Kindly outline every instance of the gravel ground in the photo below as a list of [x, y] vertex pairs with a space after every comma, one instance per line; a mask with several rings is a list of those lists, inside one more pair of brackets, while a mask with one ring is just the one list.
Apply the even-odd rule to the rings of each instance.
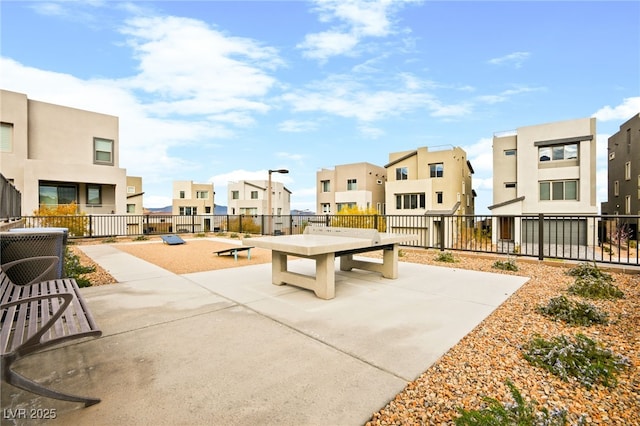
[[[454, 253], [455, 263], [436, 262], [437, 251], [403, 248], [401, 261], [526, 276], [531, 279], [440, 359], [371, 417], [367, 425], [430, 425], [451, 424], [458, 415], [458, 408], [476, 409], [484, 407], [483, 397], [487, 396], [506, 402], [513, 402], [505, 382], [511, 380], [526, 400], [535, 400], [539, 408], [568, 410], [570, 424], [577, 424], [582, 417], [587, 424], [618, 425], [640, 425], [640, 275], [610, 271], [617, 286], [625, 292], [625, 298], [617, 301], [588, 301], [609, 314], [610, 324], [587, 327], [574, 327], [553, 321], [535, 312], [536, 306], [546, 304], [550, 298], [565, 294], [567, 288], [575, 280], [565, 272], [574, 265], [564, 262], [543, 262], [521, 259], [515, 260], [519, 270], [513, 273], [493, 268], [494, 262], [503, 257]], [[530, 365], [522, 356], [521, 347], [536, 335], [549, 339], [562, 335], [572, 336], [581, 333], [630, 360], [632, 366], [619, 374], [617, 386], [610, 388], [598, 384], [589, 390], [572, 379], [566, 382], [540, 368]], [[97, 265], [97, 271], [87, 277], [96, 285], [116, 282]], [[94, 263], [79, 252], [83, 265]]]

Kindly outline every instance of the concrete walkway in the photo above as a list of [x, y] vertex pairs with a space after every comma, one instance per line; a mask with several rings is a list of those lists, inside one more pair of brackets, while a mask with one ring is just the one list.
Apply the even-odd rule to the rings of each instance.
[[[54, 410], [56, 418], [46, 424], [103, 425], [361, 425], [385, 405], [528, 280], [520, 277], [400, 262], [398, 280], [388, 280], [373, 272], [337, 270], [335, 300], [319, 300], [311, 291], [271, 284], [271, 264], [265, 264], [182, 275], [176, 275], [106, 244], [79, 247], [117, 279], [119, 284], [82, 289], [87, 301], [104, 335], [100, 338], [72, 344], [28, 357], [15, 365], [18, 372], [61, 390], [102, 398], [102, 402], [91, 407], [35, 396], [2, 383], [3, 424], [43, 424], [42, 420], [15, 419], [22, 412], [27, 419], [39, 409]], [[311, 274], [315, 266], [310, 260], [290, 260], [290, 270]]]

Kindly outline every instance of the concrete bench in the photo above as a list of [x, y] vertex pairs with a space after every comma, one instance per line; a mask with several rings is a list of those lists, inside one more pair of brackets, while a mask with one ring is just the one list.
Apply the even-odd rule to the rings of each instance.
[[[45, 281], [40, 281], [49, 271], [57, 267], [58, 261], [57, 256], [39, 256], [16, 260], [3, 264], [0, 269], [0, 311], [1, 319], [0, 344], [2, 363], [2, 380], [18, 388], [46, 397], [68, 401], [81, 402], [88, 406], [98, 403], [99, 399], [73, 395], [49, 389], [19, 374], [11, 369], [12, 364], [23, 357], [67, 341], [89, 337], [97, 337], [101, 334], [79, 291], [79, 287], [74, 279], [64, 278]], [[30, 262], [37, 262], [41, 265], [43, 261], [49, 261], [50, 265], [29, 282], [23, 285], [15, 284], [7, 274], [12, 267]]]
[[251, 257], [250, 250], [255, 247], [247, 246], [238, 246], [240, 247], [236, 247], [224, 249], [212, 252], [218, 255], [218, 256], [223, 255], [233, 255], [235, 260], [237, 262], [238, 252], [244, 251], [247, 251], [248, 258], [250, 261]]

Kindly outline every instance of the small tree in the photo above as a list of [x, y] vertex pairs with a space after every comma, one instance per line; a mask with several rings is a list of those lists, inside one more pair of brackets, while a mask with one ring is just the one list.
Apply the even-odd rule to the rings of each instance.
[[44, 227], [60, 227], [68, 229], [69, 235], [81, 237], [86, 235], [89, 227], [89, 219], [84, 212], [78, 212], [77, 204], [73, 202], [69, 204], [61, 204], [54, 207], [50, 207], [42, 204], [38, 209], [33, 212], [34, 216], [38, 217], [40, 225]]
[[380, 232], [386, 232], [386, 222], [383, 216], [379, 215], [375, 208], [362, 209], [356, 206], [352, 207], [343, 207], [338, 213], [337, 217], [332, 217], [330, 226], [341, 227], [361, 228], [370, 229], [376, 229]]

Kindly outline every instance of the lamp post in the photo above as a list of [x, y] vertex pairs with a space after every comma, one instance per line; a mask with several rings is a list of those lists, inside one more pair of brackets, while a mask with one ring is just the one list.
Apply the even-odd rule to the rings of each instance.
[[272, 218], [273, 220], [272, 213], [272, 183], [271, 176], [273, 172], [277, 173], [286, 174], [290, 171], [286, 169], [277, 169], [273, 170], [269, 169], [268, 172], [268, 189], [267, 187], [268, 195], [268, 204], [267, 211], [269, 219], [268, 235], [272, 235]]

